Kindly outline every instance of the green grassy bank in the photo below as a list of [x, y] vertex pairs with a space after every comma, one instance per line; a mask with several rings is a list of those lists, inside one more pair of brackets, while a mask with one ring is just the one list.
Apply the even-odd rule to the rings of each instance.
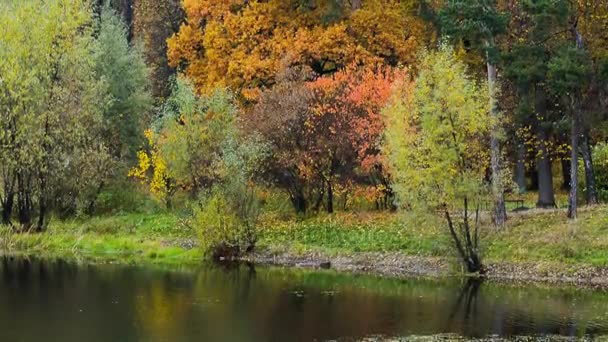
[[[5, 227], [0, 235], [0, 249], [6, 254], [26, 254], [39, 256], [72, 258], [106, 262], [180, 264], [196, 264], [204, 258], [198, 244], [197, 235], [187, 217], [182, 217], [172, 214], [124, 214], [67, 221], [52, 220], [47, 232], [37, 234], [29, 233], [12, 233]], [[257, 249], [269, 254], [280, 253], [296, 256], [318, 252], [326, 256], [350, 256], [369, 252], [398, 254], [408, 256], [440, 258], [456, 263], [452, 243], [448, 236], [444, 222], [440, 219], [418, 219], [397, 214], [380, 213], [348, 214], [343, 213], [305, 219], [264, 217]], [[582, 267], [608, 268], [608, 205], [582, 208], [577, 221], [569, 221], [562, 210], [531, 210], [519, 213], [511, 213], [508, 225], [500, 231], [485, 224], [480, 234], [484, 261], [489, 264], [532, 264], [538, 269], [557, 270], [566, 274], [575, 272]]]

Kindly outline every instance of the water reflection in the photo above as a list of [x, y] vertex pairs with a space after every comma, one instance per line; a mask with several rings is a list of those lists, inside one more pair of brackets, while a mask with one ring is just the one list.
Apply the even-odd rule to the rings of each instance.
[[453, 334], [472, 337], [553, 334], [568, 336], [595, 336], [607, 333], [608, 295], [601, 291], [507, 286], [470, 280], [435, 281], [383, 279], [365, 276], [337, 274], [330, 271], [309, 272], [270, 268], [255, 268], [251, 265], [228, 264], [219, 266], [203, 265], [195, 269], [168, 269], [117, 266], [113, 265], [81, 266], [61, 261], [43, 262], [37, 260], [4, 258], [0, 264], [0, 340], [38, 341], [51, 336], [53, 340], [75, 341], [319, 341], [332, 339], [355, 340], [374, 335], [395, 336]]

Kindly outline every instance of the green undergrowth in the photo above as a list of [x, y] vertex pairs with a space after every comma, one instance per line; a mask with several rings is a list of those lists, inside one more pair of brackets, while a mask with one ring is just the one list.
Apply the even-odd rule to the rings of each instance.
[[96, 261], [130, 263], [149, 263], [176, 264], [197, 263], [202, 260], [202, 252], [196, 246], [196, 241], [191, 237], [194, 235], [183, 219], [175, 215], [166, 213], [162, 214], [130, 214], [107, 216], [103, 216], [65, 221], [52, 220], [46, 232], [40, 233], [10, 233], [7, 227], [3, 227], [0, 239], [0, 249], [9, 254], [24, 254], [47, 257], [58, 257]]
[[[144, 213], [101, 216], [67, 221], [53, 220], [45, 233], [13, 233], [6, 226], [0, 230], [0, 249], [6, 254], [27, 254], [41, 256], [91, 259], [97, 261], [132, 263], [190, 264], [201, 262], [204, 258], [191, 218], [170, 213], [142, 214]], [[259, 250], [273, 251], [297, 255], [313, 252], [346, 256], [363, 252], [396, 253], [413, 256], [454, 258], [454, 249], [442, 217], [416, 218], [411, 215], [388, 213], [340, 213], [332, 215], [321, 215], [310, 218], [280, 218], [267, 215], [262, 220], [257, 246]], [[482, 254], [487, 262], [529, 263], [534, 264], [547, 263], [568, 269], [575, 269], [580, 266], [608, 267], [608, 206], [582, 207], [576, 221], [567, 220], [564, 210], [532, 210], [511, 214], [507, 226], [501, 229], [484, 224], [481, 233]]]

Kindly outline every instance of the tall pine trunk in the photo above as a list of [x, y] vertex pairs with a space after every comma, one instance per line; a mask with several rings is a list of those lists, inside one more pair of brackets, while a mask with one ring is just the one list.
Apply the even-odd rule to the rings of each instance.
[[501, 162], [499, 135], [498, 133], [500, 125], [498, 121], [499, 113], [496, 96], [496, 89], [497, 73], [496, 66], [488, 60], [487, 64], [488, 84], [490, 97], [491, 115], [494, 121], [494, 126], [492, 130], [490, 146], [491, 148], [491, 160], [492, 182], [492, 190], [494, 198], [494, 221], [495, 225], [500, 227], [504, 225], [506, 220], [506, 211], [503, 187], [501, 177], [501, 169], [500, 160]]

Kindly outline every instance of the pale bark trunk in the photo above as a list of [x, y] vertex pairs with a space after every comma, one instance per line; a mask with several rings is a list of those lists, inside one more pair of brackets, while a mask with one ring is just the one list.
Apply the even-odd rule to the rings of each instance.
[[[576, 219], [577, 215], [577, 207], [578, 205], [577, 200], [578, 192], [577, 194], [578, 172], [578, 157], [580, 126], [582, 117], [581, 112], [581, 107], [578, 100], [574, 96], [571, 100], [572, 117], [571, 138], [572, 142], [571, 143], [571, 174], [569, 198], [569, 202], [567, 216], [572, 219]], [[583, 49], [583, 43], [582, 38], [575, 24], [571, 29], [572, 34], [578, 49]]]
[[[571, 136], [571, 146], [570, 183], [569, 202], [567, 214], [568, 218], [575, 219], [577, 216], [577, 209], [578, 203], [577, 199], [578, 167], [579, 129], [579, 117], [580, 115], [578, 105], [573, 104], [574, 111], [572, 119]], [[574, 103], [577, 101], [571, 101]]]

